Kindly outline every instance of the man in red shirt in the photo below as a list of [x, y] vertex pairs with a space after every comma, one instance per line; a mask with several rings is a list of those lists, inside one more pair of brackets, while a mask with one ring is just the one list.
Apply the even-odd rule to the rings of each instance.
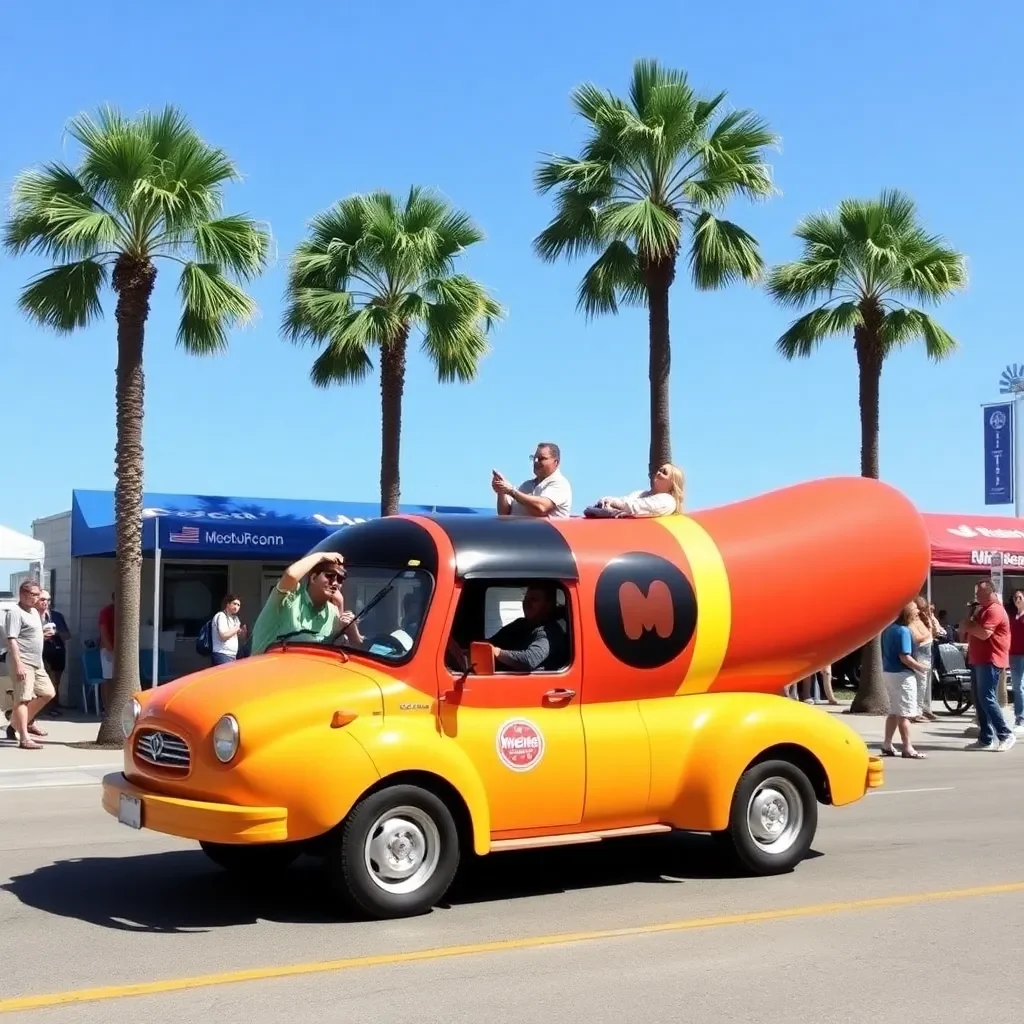
[[104, 681], [101, 685], [100, 693], [101, 701], [104, 707], [108, 704], [110, 697], [110, 686], [114, 673], [114, 654], [116, 639], [115, 595], [111, 594], [111, 603], [101, 609], [98, 618], [99, 644], [102, 675]]
[[971, 669], [974, 700], [978, 715], [979, 739], [968, 746], [967, 750], [1006, 751], [1017, 741], [1014, 733], [1007, 725], [997, 698], [999, 671], [1009, 668], [1010, 632], [1009, 618], [990, 581], [984, 581], [976, 587], [977, 602], [969, 607], [967, 620], [961, 625], [961, 632], [968, 642], [968, 658]]

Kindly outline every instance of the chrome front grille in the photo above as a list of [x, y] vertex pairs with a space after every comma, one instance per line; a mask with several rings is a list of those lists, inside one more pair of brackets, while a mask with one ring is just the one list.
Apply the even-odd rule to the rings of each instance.
[[147, 729], [138, 735], [135, 744], [135, 754], [140, 761], [161, 767], [188, 771], [190, 767], [190, 753], [188, 745], [183, 739], [168, 732]]

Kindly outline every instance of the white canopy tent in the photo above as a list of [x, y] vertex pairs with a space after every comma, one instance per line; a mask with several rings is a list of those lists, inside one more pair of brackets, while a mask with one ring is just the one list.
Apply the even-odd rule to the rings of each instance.
[[32, 563], [38, 563], [41, 569], [45, 556], [45, 547], [43, 543], [29, 536], [21, 534], [7, 527], [0, 525], [0, 560], [21, 561]]

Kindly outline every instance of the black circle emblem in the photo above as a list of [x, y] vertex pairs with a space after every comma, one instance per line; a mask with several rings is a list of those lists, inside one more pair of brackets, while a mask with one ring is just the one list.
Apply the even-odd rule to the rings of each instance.
[[617, 659], [634, 668], [653, 669], [669, 663], [684, 651], [695, 633], [697, 618], [697, 601], [691, 583], [677, 566], [662, 557], [646, 552], [630, 552], [611, 560], [602, 571], [596, 587], [595, 614], [599, 632], [606, 646]]

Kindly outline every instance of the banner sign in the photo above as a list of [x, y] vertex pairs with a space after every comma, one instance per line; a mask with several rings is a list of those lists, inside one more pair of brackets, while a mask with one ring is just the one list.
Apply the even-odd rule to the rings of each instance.
[[1014, 402], [983, 406], [984, 428], [984, 459], [985, 505], [1005, 505], [1014, 503], [1014, 469], [1013, 462]]

